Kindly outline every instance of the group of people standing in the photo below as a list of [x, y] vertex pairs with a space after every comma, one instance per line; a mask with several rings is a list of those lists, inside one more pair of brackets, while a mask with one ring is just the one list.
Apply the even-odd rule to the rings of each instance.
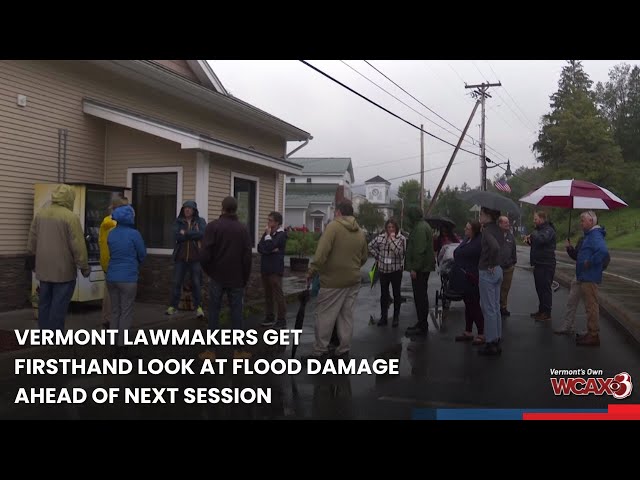
[[[429, 301], [427, 288], [430, 272], [435, 270], [437, 252], [444, 244], [460, 242], [452, 229], [436, 240], [419, 207], [407, 210], [412, 229], [409, 239], [402, 234], [396, 221], [389, 218], [383, 232], [368, 243], [354, 216], [352, 203], [344, 201], [336, 209], [336, 219], [328, 224], [320, 240], [307, 275], [308, 282], [319, 274], [320, 286], [316, 307], [315, 342], [311, 357], [326, 357], [335, 328], [339, 340], [334, 353], [341, 357], [349, 354], [353, 329], [353, 312], [361, 281], [360, 270], [371, 253], [379, 268], [381, 290], [379, 326], [387, 325], [391, 286], [394, 304], [392, 327], [399, 326], [402, 299], [400, 293], [403, 270], [410, 274], [417, 317], [417, 322], [406, 330], [408, 336], [425, 336], [428, 332]], [[237, 217], [237, 199], [225, 197], [219, 218], [209, 223], [199, 216], [196, 202], [185, 201], [175, 223], [174, 278], [167, 315], [176, 314], [185, 275], [190, 272], [196, 315], [204, 318], [201, 299], [202, 270], [209, 276], [209, 329], [218, 329], [223, 295], [228, 296], [232, 328], [241, 330], [243, 323], [243, 301], [251, 270], [252, 243], [248, 229]], [[502, 318], [510, 315], [507, 304], [514, 268], [517, 261], [515, 240], [507, 217], [500, 217], [500, 212], [482, 207], [478, 221], [467, 222], [465, 236], [453, 253], [455, 266], [450, 279], [452, 288], [462, 293], [465, 309], [465, 331], [455, 339], [485, 346], [479, 352], [484, 355], [501, 354]], [[40, 281], [39, 326], [44, 329], [64, 329], [64, 320], [75, 286], [78, 268], [86, 278], [91, 274], [80, 219], [73, 213], [74, 193], [70, 186], [62, 184], [53, 189], [51, 204], [38, 212], [32, 221], [27, 248], [36, 277]], [[113, 356], [124, 356], [123, 332], [131, 327], [140, 266], [146, 257], [145, 241], [135, 227], [135, 211], [125, 198], [115, 198], [100, 228], [100, 263], [106, 275], [106, 288], [103, 304], [105, 326], [120, 331]], [[575, 248], [568, 242], [566, 251], [576, 262], [576, 279], [572, 282], [564, 325], [556, 334], [573, 333], [576, 309], [580, 298], [584, 298], [588, 317], [588, 332], [576, 339], [578, 345], [599, 346], [598, 307], [597, 290], [610, 257], [604, 239], [606, 231], [597, 224], [597, 215], [591, 210], [580, 215], [584, 236]], [[286, 307], [282, 287], [287, 236], [280, 212], [271, 212], [257, 248], [261, 256], [261, 271], [266, 303], [265, 327], [286, 328]], [[539, 301], [538, 310], [531, 315], [537, 321], [551, 320], [552, 298], [551, 284], [555, 271], [556, 230], [543, 211], [534, 214], [535, 230], [522, 240], [531, 247], [530, 257]], [[250, 358], [250, 353], [238, 347], [234, 353], [235, 358]], [[215, 359], [215, 351], [201, 353], [200, 358]]]

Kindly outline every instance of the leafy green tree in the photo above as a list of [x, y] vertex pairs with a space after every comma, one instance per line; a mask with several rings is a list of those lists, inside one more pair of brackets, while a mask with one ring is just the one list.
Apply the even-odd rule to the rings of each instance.
[[603, 117], [608, 121], [614, 137], [621, 149], [622, 156], [625, 162], [640, 162], [640, 69], [637, 65], [632, 68], [629, 64], [624, 63], [614, 66], [609, 73], [609, 80], [604, 84], [598, 82], [595, 89], [598, 107]]
[[369, 233], [376, 232], [384, 226], [384, 215], [378, 208], [376, 205], [365, 200], [360, 204], [357, 219], [358, 223]]
[[619, 146], [615, 142], [607, 120], [598, 112], [595, 102], [596, 95], [589, 89], [592, 83], [579, 61], [569, 61], [562, 71], [558, 91], [551, 96], [551, 112], [543, 117], [538, 139], [533, 145], [533, 149], [537, 154], [538, 161], [553, 171], [553, 179], [569, 178], [579, 178], [603, 185], [615, 185], [621, 173], [622, 159]]
[[455, 232], [462, 236], [464, 227], [468, 221], [475, 219], [475, 213], [470, 211], [471, 205], [461, 199], [459, 194], [462, 190], [457, 187], [452, 188], [448, 186], [441, 191], [432, 210], [431, 215], [438, 215], [450, 218], [456, 225]]
[[[420, 192], [420, 181], [413, 179], [403, 181], [398, 190], [397, 196], [403, 199], [405, 204], [405, 209], [411, 206], [419, 206]], [[423, 192], [425, 199], [426, 197], [426, 192]]]

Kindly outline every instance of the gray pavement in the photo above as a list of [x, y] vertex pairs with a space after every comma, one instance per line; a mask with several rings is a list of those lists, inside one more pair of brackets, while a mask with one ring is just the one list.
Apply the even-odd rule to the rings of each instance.
[[[626, 370], [634, 380], [640, 373], [640, 352], [636, 343], [614, 320], [601, 318], [601, 346], [597, 348], [577, 347], [572, 338], [554, 335], [551, 327], [561, 325], [568, 290], [561, 288], [554, 294], [553, 321], [548, 323], [537, 323], [528, 316], [538, 308], [532, 274], [524, 268], [516, 268], [509, 304], [512, 315], [503, 322], [503, 354], [498, 357], [479, 357], [477, 348], [467, 343], [456, 343], [453, 338], [464, 329], [464, 306], [462, 302], [453, 302], [440, 331], [431, 327], [428, 339], [413, 341], [404, 336], [405, 328], [416, 321], [408, 273], [403, 278], [403, 295], [410, 298], [401, 307], [400, 328], [370, 326], [370, 315], [379, 316], [379, 285], [372, 290], [364, 283], [358, 296], [351, 358], [400, 358], [399, 375], [272, 375], [258, 376], [242, 375], [149, 377], [119, 376], [54, 377], [14, 376], [5, 369], [0, 398], [0, 418], [179, 418], [212, 419], [322, 418], [339, 419], [410, 419], [417, 408], [604, 408], [611, 403], [640, 403], [637, 389], [626, 400], [618, 401], [609, 396], [554, 396], [550, 382], [550, 369], [599, 369], [606, 378]], [[97, 405], [90, 403], [79, 405], [26, 406], [12, 404], [18, 387], [55, 386], [59, 387], [134, 386], [218, 387], [223, 386], [272, 388], [273, 402], [268, 405], [186, 405], [179, 402], [174, 405]], [[147, 358], [195, 357], [201, 349], [194, 347], [135, 347], [134, 354]], [[308, 305], [298, 356], [310, 353], [313, 341], [314, 300]], [[257, 358], [289, 358], [290, 346], [285, 351], [259, 346], [254, 352]], [[183, 318], [172, 325], [163, 324], [162, 328], [198, 328], [203, 326], [192, 318]], [[429, 300], [432, 307], [441, 282], [435, 273], [430, 276]], [[78, 348], [71, 353], [77, 356], [104, 356], [105, 352], [96, 347], [89, 353]], [[298, 305], [292, 302], [288, 311], [289, 327], [293, 324]], [[583, 306], [578, 309], [577, 326], [584, 328], [586, 321]], [[256, 328], [261, 318], [256, 315], [247, 320], [247, 326]], [[146, 317], [150, 323], [159, 318], [150, 311]], [[6, 356], [0, 363], [12, 366], [13, 361]]]

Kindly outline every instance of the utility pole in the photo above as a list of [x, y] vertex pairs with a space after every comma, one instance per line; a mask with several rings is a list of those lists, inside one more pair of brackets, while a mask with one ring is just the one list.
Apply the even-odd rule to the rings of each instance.
[[480, 100], [476, 100], [476, 103], [474, 107], [466, 125], [461, 135], [447, 166], [439, 184], [436, 189], [432, 197], [431, 201], [427, 210], [424, 216], [428, 216], [431, 212], [437, 200], [439, 194], [445, 181], [451, 167], [456, 156], [458, 152], [469, 127], [480, 103]]
[[420, 208], [424, 213], [424, 142], [424, 135], [423, 126], [421, 123], [420, 129], [420, 133], [421, 167], [420, 196]]
[[487, 173], [485, 139], [485, 119], [486, 115], [485, 110], [485, 103], [486, 97], [492, 98], [486, 91], [491, 87], [496, 87], [501, 86], [501, 82], [495, 83], [483, 83], [482, 84], [472, 85], [465, 85], [465, 88], [470, 89], [477, 89], [471, 94], [476, 98], [480, 97], [481, 101], [481, 159], [480, 157], [481, 165], [481, 170], [482, 174], [481, 179], [481, 190], [486, 191], [487, 189], [487, 182], [486, 177]]

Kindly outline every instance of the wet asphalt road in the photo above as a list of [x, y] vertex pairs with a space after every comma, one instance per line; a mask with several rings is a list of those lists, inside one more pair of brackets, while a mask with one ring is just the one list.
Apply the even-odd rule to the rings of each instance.
[[[351, 359], [398, 358], [400, 366], [399, 375], [283, 375], [139, 376], [102, 376], [68, 377], [9, 376], [2, 379], [0, 391], [0, 418], [141, 419], [409, 419], [421, 408], [605, 408], [610, 403], [640, 403], [637, 389], [626, 400], [618, 401], [609, 396], [554, 396], [550, 381], [550, 369], [601, 369], [605, 378], [626, 370], [634, 380], [640, 376], [640, 348], [608, 319], [601, 318], [601, 348], [577, 347], [572, 338], [554, 335], [549, 323], [539, 324], [528, 316], [537, 306], [532, 274], [528, 271], [517, 268], [508, 305], [512, 315], [503, 322], [503, 354], [498, 357], [479, 357], [477, 348], [467, 343], [456, 343], [453, 338], [464, 329], [463, 302], [453, 302], [440, 331], [431, 326], [428, 338], [414, 341], [404, 336], [405, 328], [416, 321], [408, 273], [403, 277], [403, 295], [409, 298], [402, 306], [400, 328], [378, 327], [369, 323], [370, 315], [379, 316], [379, 285], [372, 290], [366, 284], [361, 288], [357, 302]], [[185, 404], [179, 392], [176, 404], [131, 404], [97, 405], [90, 401], [77, 405], [17, 405], [13, 403], [19, 387], [93, 388], [157, 387], [200, 387], [271, 388], [271, 404], [228, 405], [222, 404]], [[134, 347], [132, 353], [143, 358], [194, 358], [203, 349], [194, 347]], [[313, 300], [308, 307], [297, 357], [310, 352], [313, 340]], [[560, 325], [568, 292], [562, 288], [554, 293], [553, 326]], [[255, 350], [256, 358], [289, 358], [290, 346], [284, 351], [262, 345]], [[78, 348], [76, 356], [102, 358], [107, 353], [103, 347]], [[438, 275], [433, 272], [430, 279], [429, 300], [432, 307], [440, 283]], [[584, 329], [586, 321], [582, 305], [578, 310], [577, 325]], [[289, 306], [289, 327], [293, 327], [297, 304]], [[248, 326], [257, 328], [258, 318], [254, 318]]]

